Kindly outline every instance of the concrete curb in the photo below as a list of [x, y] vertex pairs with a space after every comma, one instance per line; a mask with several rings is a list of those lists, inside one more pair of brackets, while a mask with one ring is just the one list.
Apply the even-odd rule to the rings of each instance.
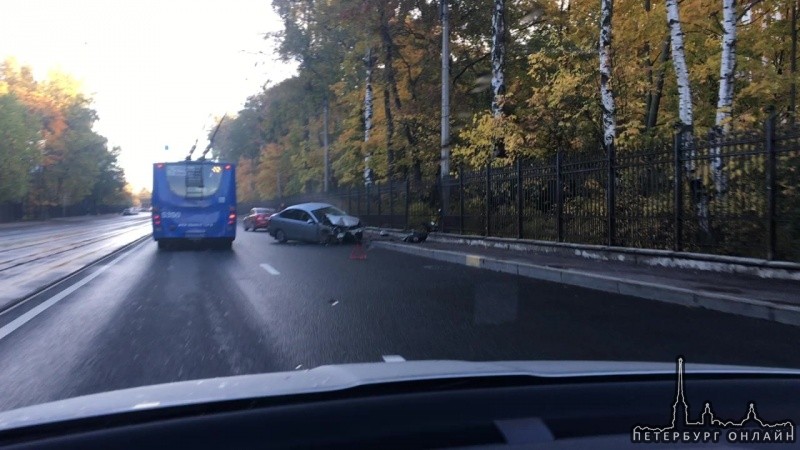
[[757, 318], [800, 327], [800, 308], [747, 298], [721, 294], [702, 292], [661, 284], [644, 282], [568, 269], [561, 269], [458, 252], [434, 249], [383, 241], [372, 241], [370, 245], [374, 248], [381, 248], [467, 266], [522, 276], [527, 278], [555, 282], [602, 291], [693, 307], [699, 307], [746, 317]]
[[[522, 239], [462, 235], [447, 233], [430, 233], [427, 239], [432, 242], [489, 248], [494, 248], [550, 254], [595, 260], [627, 262], [649, 266], [697, 270], [748, 275], [768, 279], [778, 279], [800, 281], [800, 263], [781, 261], [774, 261], [752, 258], [651, 249], [646, 249], [541, 241]], [[368, 232], [377, 233], [383, 231], [394, 237], [402, 237], [409, 233], [396, 229], [367, 227]]]

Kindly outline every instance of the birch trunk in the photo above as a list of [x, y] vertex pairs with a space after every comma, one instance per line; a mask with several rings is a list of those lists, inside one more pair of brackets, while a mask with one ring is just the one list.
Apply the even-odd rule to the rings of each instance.
[[601, 105], [602, 109], [603, 133], [603, 141], [605, 149], [610, 152], [613, 149], [616, 129], [615, 122], [615, 107], [613, 91], [610, 85], [612, 69], [611, 54], [612, 30], [613, 0], [601, 0], [601, 23], [599, 49]]
[[690, 183], [691, 194], [700, 227], [707, 235], [710, 229], [708, 218], [709, 213], [708, 200], [704, 192], [702, 180], [696, 170], [696, 149], [693, 138], [693, 115], [690, 83], [688, 69], [685, 57], [684, 38], [679, 13], [677, 0], [666, 0], [667, 19], [670, 30], [673, 64], [675, 71], [679, 97], [679, 118], [682, 126], [680, 130], [685, 170]]
[[[736, 41], [737, 25], [736, 4], [735, 0], [723, 0], [723, 34], [721, 42], [721, 53], [720, 76], [715, 124], [715, 130], [718, 139], [730, 132], [730, 124], [734, 92], [734, 79], [736, 63]], [[713, 146], [712, 151], [712, 172], [717, 195], [723, 195], [727, 190], [727, 182], [724, 170], [720, 146]]]
[[491, 55], [492, 77], [491, 83], [493, 90], [493, 97], [491, 107], [493, 115], [496, 119], [502, 116], [505, 90], [504, 69], [505, 49], [505, 40], [504, 0], [494, 0], [494, 6], [492, 24], [492, 46]]
[[603, 143], [608, 163], [608, 173], [606, 195], [606, 205], [608, 221], [607, 226], [608, 235], [607, 240], [607, 245], [614, 245], [615, 237], [615, 221], [614, 217], [615, 199], [615, 187], [618, 182], [614, 166], [615, 156], [614, 144], [616, 131], [615, 116], [615, 106], [613, 90], [611, 86], [612, 66], [611, 48], [612, 42], [612, 32], [613, 0], [601, 0], [601, 18], [600, 23], [599, 54], [600, 88], [603, 129]]
[[324, 99], [323, 108], [323, 139], [324, 161], [324, 192], [328, 192], [330, 185], [330, 169], [329, 146], [329, 135], [328, 131], [329, 111], [329, 102], [327, 94]]
[[[493, 90], [491, 109], [493, 115], [497, 120], [503, 116], [504, 108], [505, 83], [504, 74], [505, 44], [505, 35], [504, 0], [494, 0], [494, 5], [492, 21], [492, 46], [491, 55], [492, 77], [491, 83]], [[502, 137], [494, 141], [493, 157], [505, 157], [504, 139]]]
[[670, 35], [672, 50], [673, 64], [676, 74], [679, 97], [679, 118], [684, 127], [693, 127], [693, 115], [691, 97], [691, 91], [688, 70], [685, 57], [684, 40], [684, 34], [682, 30], [679, 14], [677, 0], [666, 0], [667, 14], [667, 18], [670, 30]]
[[[365, 59], [366, 69], [366, 81], [364, 105], [364, 141], [368, 143], [372, 127], [373, 109], [373, 98], [372, 75], [375, 59], [372, 55], [372, 49], [369, 48]], [[370, 165], [370, 154], [367, 154], [364, 159], [365, 166], [364, 173], [364, 180], [366, 186], [372, 184], [372, 171]]]
[[723, 28], [724, 32], [721, 40], [722, 53], [720, 69], [720, 78], [715, 125], [720, 128], [725, 132], [729, 131], [730, 125], [731, 110], [733, 102], [734, 86], [734, 78], [736, 63], [736, 40], [737, 28], [736, 5], [735, 0], [723, 0]]
[[372, 51], [370, 47], [365, 58], [366, 72], [364, 108], [364, 141], [369, 142], [370, 134], [372, 128], [373, 108], [373, 97], [372, 76], [374, 59], [372, 56]]

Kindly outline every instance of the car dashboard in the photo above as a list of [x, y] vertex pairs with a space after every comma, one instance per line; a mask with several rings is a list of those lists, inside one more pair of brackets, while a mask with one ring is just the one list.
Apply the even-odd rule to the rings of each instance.
[[[230, 401], [137, 411], [9, 430], [0, 433], [0, 447], [16, 449], [59, 449], [98, 448], [109, 449], [176, 448], [208, 449], [293, 448], [319, 447], [348, 449], [371, 448], [521, 448], [593, 449], [643, 448], [631, 440], [633, 426], [644, 424], [669, 425], [677, 386], [673, 376], [613, 376], [569, 379], [511, 376], [401, 382], [361, 386], [338, 391]], [[800, 408], [800, 378], [775, 375], [695, 376], [685, 393], [695, 401], [688, 407], [690, 417], [700, 416], [705, 402], [711, 402], [718, 417], [743, 418], [752, 399], [758, 399], [759, 412], [768, 419], [797, 419]], [[721, 441], [713, 448], [752, 448], [753, 444]]]

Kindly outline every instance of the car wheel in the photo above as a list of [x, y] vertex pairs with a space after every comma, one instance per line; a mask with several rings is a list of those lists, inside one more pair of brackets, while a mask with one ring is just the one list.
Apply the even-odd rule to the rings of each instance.
[[328, 238], [329, 240], [329, 244], [339, 244], [340, 242], [338, 236], [341, 231], [339, 228], [333, 228], [330, 233]]
[[334, 239], [332, 234], [321, 231], [320, 233], [319, 240], [319, 244], [326, 245], [330, 245], [334, 243]]
[[157, 241], [159, 251], [160, 250], [167, 250], [168, 248], [168, 244], [166, 241], [160, 240], [161, 241]]
[[278, 242], [283, 243], [287, 242], [287, 241], [284, 231], [279, 229], [280, 230], [277, 230], [275, 234], [275, 238]]

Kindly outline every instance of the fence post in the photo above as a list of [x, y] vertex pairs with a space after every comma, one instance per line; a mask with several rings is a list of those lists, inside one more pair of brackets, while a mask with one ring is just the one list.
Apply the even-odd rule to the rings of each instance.
[[408, 228], [409, 220], [410, 198], [410, 193], [409, 178], [407, 177], [405, 181], [405, 220], [404, 229]]
[[485, 209], [485, 236], [490, 236], [491, 232], [491, 222], [490, 218], [491, 212], [491, 206], [490, 202], [491, 198], [491, 162], [488, 162], [486, 168], [486, 178]]
[[377, 200], [378, 200], [377, 205], [378, 211], [377, 209], [377, 214], [380, 218], [381, 214], [382, 208], [382, 194], [380, 186], [378, 182], [376, 182], [375, 185], [376, 186]]
[[767, 230], [767, 259], [772, 261], [775, 257], [777, 240], [776, 219], [776, 196], [777, 192], [776, 173], [775, 131], [775, 117], [774, 110], [770, 109], [769, 114], [765, 126], [765, 141], [767, 157], [766, 178], [767, 212], [766, 210]]
[[673, 142], [674, 182], [674, 196], [673, 201], [675, 210], [674, 213], [674, 225], [675, 233], [674, 250], [678, 252], [683, 251], [683, 183], [682, 144], [683, 130], [677, 126], [673, 138]]
[[518, 156], [516, 160], [516, 193], [517, 199], [516, 203], [517, 213], [517, 238], [522, 239], [523, 237], [523, 205], [524, 207], [523, 198], [522, 173], [522, 165], [521, 160]]
[[357, 211], [357, 215], [360, 216], [362, 215], [361, 204], [361, 196], [360, 185], [357, 185], [356, 188]]
[[371, 184], [367, 184], [365, 188], [366, 213], [367, 217], [368, 216], [370, 215], [371, 191], [370, 186], [371, 188]]
[[563, 176], [562, 171], [563, 153], [559, 150], [556, 155], [556, 214], [557, 242], [564, 242], [563, 223]]
[[439, 177], [438, 180], [440, 187], [439, 192], [441, 204], [436, 215], [438, 223], [438, 231], [444, 233], [445, 231], [445, 218], [448, 213], [450, 192], [449, 191], [449, 175], [445, 177]]
[[607, 181], [606, 198], [607, 220], [607, 246], [615, 246], [616, 225], [615, 204], [616, 177], [615, 162], [615, 147], [613, 142], [606, 146], [607, 166]]
[[464, 235], [464, 176], [463, 163], [460, 163], [458, 168], [459, 180], [459, 222], [460, 234]]
[[390, 178], [388, 187], [389, 199], [389, 227], [392, 228], [394, 227], [394, 210], [393, 187], [393, 183], [392, 178]]

